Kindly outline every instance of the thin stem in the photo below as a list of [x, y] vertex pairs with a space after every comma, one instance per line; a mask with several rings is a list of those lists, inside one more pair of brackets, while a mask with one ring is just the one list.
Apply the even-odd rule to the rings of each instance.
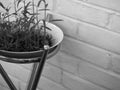
[[[17, 12], [16, 5], [16, 1], [14, 0], [14, 4], [15, 14]], [[16, 14], [15, 17], [16, 18], [17, 18]]]
[[47, 21], [43, 20], [44, 32], [44, 42], [43, 40], [44, 44], [43, 42], [44, 46], [46, 43], [45, 44], [46, 38], [46, 22]]
[[46, 4], [45, 2], [44, 7], [45, 11], [44, 12], [44, 19], [46, 22]]
[[2, 15], [0, 11], [0, 21], [1, 19], [1, 15]]
[[[37, 18], [36, 16], [37, 22], [39, 21], [38, 14], [38, 7], [36, 7], [36, 11], [37, 15], [36, 14]], [[38, 28], [40, 27], [38, 26], [37, 24]]]
[[[10, 20], [9, 16], [8, 17], [8, 21], [10, 21]], [[8, 10], [8, 14], [9, 15], [9, 11]]]
[[[24, 10], [23, 11], [25, 12], [25, 4], [26, 3], [25, 0], [23, 1], [23, 4], [24, 4]], [[24, 18], [25, 18], [25, 15], [24, 15]], [[25, 13], [24, 13], [25, 14]]]
[[17, 11], [16, 8], [16, 1], [14, 0], [14, 5], [15, 13]]
[[34, 0], [32, 0], [33, 11], [33, 15], [35, 13], [34, 2]]
[[46, 38], [46, 3], [44, 3], [44, 10], [45, 8], [44, 15], [44, 23], [43, 21], [44, 25], [44, 46], [46, 43], [45, 44]]
[[25, 0], [24, 1], [24, 10], [25, 8], [25, 2], [26, 4]]

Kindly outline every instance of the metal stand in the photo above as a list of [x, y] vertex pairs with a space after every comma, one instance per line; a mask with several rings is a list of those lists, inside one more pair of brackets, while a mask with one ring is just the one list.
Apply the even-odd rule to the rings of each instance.
[[[36, 90], [39, 80], [41, 76], [42, 71], [47, 57], [48, 52], [48, 48], [50, 47], [44, 47], [44, 51], [42, 57], [37, 59], [38, 60], [35, 60], [40, 62], [35, 62], [33, 68], [29, 82], [27, 88], [27, 90]], [[1, 64], [0, 65], [0, 72], [2, 76], [8, 85], [11, 90], [17, 90], [17, 89], [11, 80], [8, 75], [5, 71]]]
[[28, 85], [27, 90], [36, 90], [37, 86], [38, 83], [43, 69], [47, 55], [48, 51], [48, 49], [46, 48], [41, 59], [42, 59], [38, 64], [34, 64], [34, 68], [33, 68], [30, 80]]
[[10, 88], [12, 90], [17, 90], [13, 83], [12, 82], [8, 75], [5, 71], [1, 64], [0, 65], [0, 72], [2, 76]]

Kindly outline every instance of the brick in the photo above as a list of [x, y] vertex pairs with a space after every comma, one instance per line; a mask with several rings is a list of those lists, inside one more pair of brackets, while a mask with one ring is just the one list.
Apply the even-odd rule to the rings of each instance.
[[56, 56], [48, 60], [48, 63], [50, 63], [54, 65], [55, 65], [63, 70], [65, 70], [72, 73], [77, 74], [78, 72], [77, 68], [78, 70], [78, 65], [80, 62], [80, 60], [74, 57], [70, 56], [70, 55], [63, 52], [59, 52]]
[[69, 88], [71, 89], [69, 90], [107, 90], [103, 88], [93, 84], [87, 81], [76, 76], [74, 76], [70, 74], [64, 72], [63, 75], [63, 80], [62, 78], [63, 82], [62, 81], [63, 85], [64, 85]]
[[5, 87], [0, 86], [0, 90], [11, 90]]
[[46, 1], [48, 4], [48, 8], [51, 10], [53, 10], [53, 6], [54, 0], [46, 0]]
[[61, 71], [62, 73], [61, 69], [58, 68], [47, 63], [46, 63], [43, 69], [42, 75], [56, 82], [60, 83], [61, 81]]
[[[65, 35], [69, 35], [70, 36], [78, 39], [82, 41], [87, 42], [89, 43], [97, 46], [108, 50], [116, 53], [120, 53], [119, 47], [120, 41], [119, 43], [120, 35], [118, 34], [105, 29], [97, 27], [98, 26], [95, 26], [81, 22], [77, 22], [68, 18], [61, 16], [57, 15], [53, 15], [53, 18], [60, 18], [64, 20], [61, 22], [55, 22], [55, 24], [59, 26], [63, 31]], [[111, 26], [114, 26], [111, 29], [111, 30], [116, 32], [120, 32], [118, 26], [119, 28], [119, 20], [120, 18], [116, 18], [116, 20], [115, 18], [113, 23], [113, 21], [109, 21], [111, 22]]]
[[77, 30], [78, 26], [76, 21], [71, 19], [72, 18], [68, 18], [61, 15], [58, 15], [52, 14], [52, 19], [62, 19], [63, 21], [54, 22], [54, 24], [61, 28], [64, 34], [67, 35], [74, 37], [77, 35]]
[[94, 4], [98, 6], [100, 6], [111, 9], [116, 11], [120, 11], [120, 4], [119, 6], [120, 2], [119, 0], [82, 0], [80, 1], [85, 1], [89, 3]]
[[[57, 82], [60, 82], [61, 80], [61, 70], [58, 68], [47, 63], [46, 63], [43, 69], [42, 75]], [[27, 69], [32, 70], [32, 64], [22, 64], [24, 65], [20, 65], [26, 68]]]
[[105, 87], [112, 90], [119, 90], [120, 88], [120, 76], [115, 74], [112, 72], [107, 71], [96, 67], [88, 63], [81, 63], [79, 66], [79, 76], [94, 83], [103, 87]]
[[31, 70], [32, 70], [33, 66], [32, 68], [33, 64], [22, 64], [20, 65], [26, 69]]
[[[20, 81], [19, 82], [19, 86], [20, 90], [26, 90], [26, 88], [28, 84], [24, 82]], [[18, 88], [18, 90], [19, 90], [19, 89]]]
[[84, 5], [81, 3], [75, 2], [72, 0], [59, 0], [59, 2], [58, 2], [56, 10], [55, 10], [56, 12], [66, 16], [68, 16], [78, 20], [80, 20], [91, 23], [97, 25], [101, 26], [105, 26], [107, 22], [108, 17], [108, 13], [98, 9], [94, 8]]
[[38, 85], [40, 89], [41, 90], [70, 90], [66, 88], [61, 85], [54, 82], [46, 78], [42, 77], [41, 78], [41, 79]]
[[78, 32], [79, 38], [78, 39], [83, 41], [94, 45], [110, 51], [120, 54], [120, 48], [119, 50], [120, 40], [119, 42], [120, 38], [120, 35], [118, 34], [105, 29], [100, 28], [95, 26], [83, 24], [81, 22], [79, 26], [79, 32], [78, 30], [79, 34]]
[[10, 78], [17, 89], [19, 90], [20, 84], [19, 85], [19, 80], [16, 78], [10, 75], [9, 76]]
[[[17, 90], [26, 90], [28, 84], [21, 81], [19, 83], [19, 89]], [[35, 90], [42, 90], [37, 87], [37, 89]]]
[[120, 33], [120, 24], [119, 26], [120, 22], [120, 16], [116, 15], [112, 15], [110, 19], [110, 21], [107, 27], [109, 29], [112, 31], [119, 33]]
[[0, 74], [0, 86], [4, 87], [9, 88], [2, 76]]
[[115, 55], [115, 54], [111, 56], [112, 58], [112, 70], [120, 74], [120, 55]]
[[[13, 83], [16, 87], [18, 90], [19, 84], [19, 80], [16, 78], [10, 75], [9, 76], [10, 78]], [[9, 87], [6, 82], [3, 78], [4, 77], [0, 76], [0, 86], [2, 86], [8, 88], [9, 88]], [[1, 89], [0, 88], [0, 90], [1, 90]]]
[[27, 82], [29, 78], [30, 72], [30, 71], [17, 64], [14, 64], [0, 61], [0, 62], [7, 73], [10, 75], [23, 81], [23, 82]]
[[61, 49], [66, 52], [78, 57], [84, 59], [84, 60], [92, 63], [105, 68], [108, 68], [108, 66], [110, 58], [108, 54], [110, 53], [108, 52], [103, 50], [90, 45], [79, 41], [75, 40], [74, 39], [65, 37], [63, 43], [62, 44], [62, 48]]

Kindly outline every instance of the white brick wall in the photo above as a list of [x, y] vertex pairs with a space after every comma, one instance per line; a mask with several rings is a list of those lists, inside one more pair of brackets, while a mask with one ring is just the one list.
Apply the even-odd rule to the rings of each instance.
[[[49, 8], [53, 11], [49, 12], [51, 13], [53, 17], [51, 18], [59, 18], [65, 20], [61, 22], [55, 22], [55, 24], [59, 26], [63, 31], [65, 35], [65, 37], [62, 43], [61, 49], [59, 53], [55, 56], [47, 61], [44, 68], [41, 79], [38, 86], [38, 90], [120, 90], [120, 29], [120, 0], [47, 0], [49, 3]], [[25, 65], [11, 64], [4, 62], [0, 62], [2, 64], [14, 82], [18, 89], [21, 87], [22, 90], [25, 90], [25, 86], [26, 86], [28, 81], [32, 66], [32, 64]], [[0, 75], [0, 90], [9, 90], [8, 87]]]
[[85, 1], [85, 2], [93, 4], [97, 6], [101, 6], [109, 9], [114, 10], [119, 12], [120, 10], [119, 6], [120, 2], [119, 0], [78, 0], [81, 1]]
[[105, 26], [105, 25], [107, 22], [108, 13], [105, 12], [101, 10], [87, 6], [86, 6], [83, 4], [79, 2], [74, 2], [74, 0], [58, 0], [57, 6], [58, 6], [55, 11], [66, 16], [71, 17], [75, 19], [81, 20], [86, 22], [91, 23], [96, 25]]
[[112, 31], [119, 33], [120, 33], [120, 24], [119, 26], [120, 20], [120, 16], [118, 15], [112, 15], [110, 19], [110, 23], [107, 25], [109, 26], [105, 26]]

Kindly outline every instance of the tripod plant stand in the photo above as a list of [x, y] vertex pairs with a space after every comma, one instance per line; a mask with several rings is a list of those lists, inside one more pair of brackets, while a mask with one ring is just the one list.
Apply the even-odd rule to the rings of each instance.
[[[12, 63], [23, 64], [34, 63], [32, 72], [30, 78], [29, 83], [28, 81], [28, 85], [26, 89], [29, 90], [36, 90], [39, 80], [41, 76], [42, 72], [46, 59], [52, 57], [54, 55], [59, 51], [60, 45], [56, 46], [54, 49], [53, 48], [51, 53], [49, 53], [50, 51], [49, 52], [49, 47], [50, 46], [46, 45], [44, 46], [44, 50], [41, 57], [39, 57], [32, 59], [34, 58], [30, 59], [26, 59], [24, 60], [9, 58], [1, 57], [0, 60]], [[0, 63], [0, 72], [2, 76], [8, 85], [11, 90], [17, 90], [17, 89], [10, 78], [9, 77], [7, 73], [4, 69]]]

